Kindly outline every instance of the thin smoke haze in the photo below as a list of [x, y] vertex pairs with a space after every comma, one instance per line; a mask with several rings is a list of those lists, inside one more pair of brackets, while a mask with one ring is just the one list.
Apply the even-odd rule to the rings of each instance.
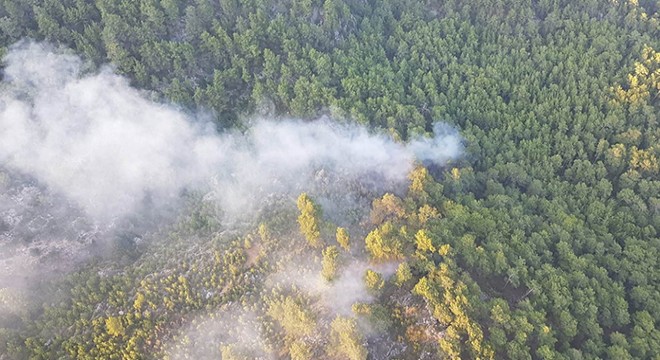
[[461, 154], [461, 138], [448, 125], [436, 124], [434, 138], [418, 138], [404, 144], [354, 125], [338, 125], [328, 120], [310, 121], [256, 119], [247, 131], [218, 134], [208, 123], [196, 121], [173, 107], [152, 101], [143, 93], [131, 87], [128, 80], [106, 68], [96, 73], [85, 73], [84, 61], [43, 44], [24, 42], [11, 47], [4, 60], [4, 84], [0, 91], [0, 165], [30, 176], [74, 202], [96, 221], [105, 221], [124, 217], [139, 210], [148, 198], [151, 207], [177, 198], [184, 189], [193, 189], [212, 192], [226, 214], [239, 215], [257, 206], [260, 197], [273, 193], [291, 194], [306, 190], [318, 170], [337, 173], [346, 178], [366, 177], [380, 179], [385, 183], [402, 183], [416, 161], [441, 164]]

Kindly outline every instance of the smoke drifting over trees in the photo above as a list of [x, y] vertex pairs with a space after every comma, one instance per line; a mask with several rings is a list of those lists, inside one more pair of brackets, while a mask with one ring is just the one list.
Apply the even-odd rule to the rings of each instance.
[[[456, 131], [443, 124], [436, 124], [434, 137], [417, 137], [406, 143], [394, 140], [385, 133], [373, 132], [357, 125], [343, 124], [324, 118], [311, 121], [257, 118], [249, 121], [247, 129], [219, 132], [204, 117], [187, 114], [173, 106], [156, 102], [145, 92], [132, 88], [129, 81], [106, 67], [97, 72], [88, 70], [80, 58], [46, 44], [23, 42], [12, 46], [4, 60], [4, 87], [0, 89], [0, 165], [5, 193], [0, 197], [4, 244], [18, 243], [11, 252], [6, 250], [2, 262], [8, 276], [0, 278], [0, 287], [8, 291], [0, 308], [3, 318], [14, 319], [25, 310], [19, 292], [34, 285], [38, 274], [56, 269], [59, 262], [74, 264], [90, 256], [85, 248], [98, 240], [141, 235], [124, 229], [130, 222], [133, 229], [147, 226], [139, 223], [145, 214], [172, 213], [172, 209], [185, 208], [184, 198], [187, 193], [201, 194], [206, 204], [213, 204], [221, 221], [230, 228], [233, 221], [252, 222], [272, 197], [285, 199], [292, 208], [297, 195], [308, 191], [319, 203], [319, 212], [314, 214], [319, 245], [334, 238], [338, 233], [320, 217], [343, 220], [350, 211], [358, 211], [357, 220], [366, 216], [373, 196], [405, 188], [410, 172], [418, 162], [442, 165], [449, 159], [457, 158], [462, 150], [461, 140]], [[367, 304], [376, 298], [365, 289], [362, 278], [368, 266], [356, 250], [350, 251], [347, 230], [342, 228], [344, 253], [334, 252], [331, 284], [322, 279], [318, 259], [309, 260], [303, 253], [294, 258], [274, 254], [269, 256], [273, 261], [294, 262], [291, 267], [275, 267], [265, 283], [274, 288], [293, 288], [314, 299], [317, 310], [322, 309], [319, 326], [329, 332], [330, 321], [338, 315], [350, 316], [352, 305], [357, 301]], [[205, 333], [210, 340], [239, 346], [199, 350], [199, 356], [256, 348], [239, 334], [228, 340], [216, 333]], [[129, 330], [128, 319], [114, 312], [103, 321], [112, 340], [119, 341]], [[192, 291], [182, 275], [175, 281], [184, 289], [187, 303], [201, 293]], [[191, 324], [190, 329], [180, 329], [183, 338], [206, 341]], [[149, 299], [141, 294], [132, 307], [137, 311], [142, 311]], [[246, 249], [257, 265], [262, 244]], [[273, 307], [265, 304], [261, 294], [252, 306]], [[220, 295], [204, 287], [207, 298]], [[24, 274], [19, 287], [15, 281], [17, 274]], [[216, 323], [213, 328], [226, 329], [228, 324]], [[172, 300], [165, 300], [165, 307], [174, 307]], [[310, 344], [296, 343], [311, 352]], [[389, 274], [393, 264], [383, 264]], [[242, 310], [228, 312], [230, 318]], [[70, 266], [59, 269], [65, 272], [74, 268]], [[166, 346], [178, 347], [176, 341]]]
[[418, 138], [407, 144], [395, 142], [385, 135], [371, 133], [362, 127], [333, 124], [326, 120], [312, 121], [256, 119], [246, 132], [231, 131], [218, 135], [210, 124], [200, 120], [194, 120], [170, 106], [153, 102], [146, 94], [132, 88], [127, 80], [106, 68], [97, 73], [86, 73], [84, 63], [78, 58], [38, 43], [24, 42], [11, 48], [5, 59], [6, 67], [4, 75], [7, 86], [2, 90], [0, 110], [0, 162], [6, 166], [31, 176], [74, 201], [96, 220], [106, 221], [134, 213], [149, 200], [149, 207], [177, 198], [183, 189], [213, 191], [225, 212], [235, 217], [251, 208], [259, 197], [273, 193], [294, 193], [307, 188], [318, 170], [332, 172], [351, 179], [367, 176], [383, 180], [377, 186], [404, 181], [415, 160], [440, 163], [461, 154], [460, 138], [451, 128], [438, 124], [434, 138]]

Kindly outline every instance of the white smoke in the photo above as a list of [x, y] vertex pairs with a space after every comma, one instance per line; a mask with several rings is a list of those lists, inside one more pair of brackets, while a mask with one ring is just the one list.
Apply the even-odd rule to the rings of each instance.
[[116, 219], [134, 213], [149, 200], [150, 207], [177, 198], [184, 189], [211, 190], [226, 214], [241, 214], [259, 204], [260, 198], [273, 193], [292, 193], [305, 190], [321, 169], [355, 179], [366, 178], [388, 183], [402, 183], [416, 160], [441, 164], [461, 153], [461, 142], [456, 132], [444, 125], [436, 126], [435, 138], [422, 138], [403, 144], [357, 126], [340, 126], [325, 119], [309, 122], [290, 120], [271, 121], [262, 119], [255, 120], [249, 130], [243, 133], [235, 131], [218, 135], [211, 125], [194, 120], [172, 107], [151, 101], [144, 93], [132, 88], [127, 80], [107, 68], [97, 73], [84, 73], [84, 63], [78, 58], [55, 50], [46, 45], [26, 42], [11, 47], [5, 58], [4, 83], [0, 91], [0, 165], [31, 176], [75, 202], [97, 221]]

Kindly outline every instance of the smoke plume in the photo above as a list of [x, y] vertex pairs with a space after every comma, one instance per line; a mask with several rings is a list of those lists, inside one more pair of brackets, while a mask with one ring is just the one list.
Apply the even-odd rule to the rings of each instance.
[[230, 131], [219, 135], [209, 123], [193, 119], [171, 106], [152, 101], [146, 94], [131, 87], [128, 80], [106, 68], [94, 73], [86, 72], [83, 60], [42, 44], [24, 42], [11, 47], [5, 58], [4, 83], [0, 91], [0, 165], [20, 173], [33, 177], [53, 191], [61, 194], [79, 206], [93, 219], [100, 222], [120, 219], [146, 206], [155, 207], [179, 197], [182, 191], [193, 189], [211, 193], [227, 216], [237, 216], [253, 209], [264, 197], [274, 193], [287, 194], [307, 190], [312, 182], [329, 173], [337, 177], [362, 180], [369, 184], [402, 183], [416, 160], [441, 164], [461, 153], [460, 137], [446, 125], [436, 125], [434, 137], [414, 139], [406, 144], [395, 142], [385, 135], [370, 132], [363, 127], [333, 123], [327, 119], [312, 121], [255, 119], [247, 131]]

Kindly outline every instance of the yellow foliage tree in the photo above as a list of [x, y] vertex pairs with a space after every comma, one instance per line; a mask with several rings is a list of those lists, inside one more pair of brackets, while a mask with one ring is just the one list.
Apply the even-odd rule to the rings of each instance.
[[118, 336], [123, 336], [125, 333], [125, 329], [123, 325], [122, 321], [120, 317], [110, 317], [105, 320], [105, 322], [106, 328], [108, 333], [113, 336], [117, 337]]
[[402, 251], [402, 243], [396, 238], [396, 234], [393, 226], [391, 222], [387, 222], [378, 228], [370, 232], [365, 239], [365, 245], [374, 260], [387, 260], [401, 257]]
[[393, 194], [387, 193], [381, 198], [373, 200], [370, 216], [371, 222], [374, 224], [380, 224], [387, 220], [390, 220], [402, 218], [405, 214], [405, 212], [402, 200]]
[[346, 229], [341, 227], [338, 227], [336, 231], [336, 239], [338, 243], [344, 250], [349, 251], [350, 249], [350, 240], [349, 235]]
[[321, 273], [324, 279], [328, 281], [332, 281], [336, 277], [338, 268], [337, 259], [339, 255], [339, 252], [336, 246], [329, 246], [323, 250], [322, 255], [323, 255], [322, 262], [322, 271]]
[[337, 317], [331, 324], [331, 344], [332, 348], [331, 352], [335, 352], [351, 360], [366, 360], [368, 353], [367, 349], [363, 344], [363, 338], [357, 328], [357, 324], [354, 319], [343, 317]]
[[320, 209], [306, 193], [301, 193], [297, 200], [297, 206], [300, 212], [298, 218], [298, 222], [300, 226], [300, 230], [303, 235], [311, 246], [315, 248], [322, 246], [322, 244], [319, 227]]

